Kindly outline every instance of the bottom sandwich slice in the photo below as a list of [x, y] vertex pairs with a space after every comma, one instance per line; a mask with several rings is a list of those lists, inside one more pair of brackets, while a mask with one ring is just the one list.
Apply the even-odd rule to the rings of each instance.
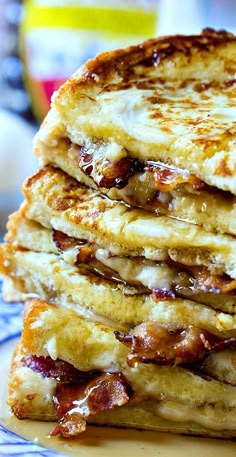
[[191, 326], [179, 328], [148, 321], [124, 332], [104, 324], [83, 318], [74, 311], [34, 298], [25, 304], [22, 337], [14, 352], [10, 376], [8, 404], [19, 419], [49, 420], [58, 421], [50, 434], [66, 437], [75, 437], [85, 430], [87, 423], [132, 427], [144, 429], [221, 437], [236, 437], [236, 377], [235, 373], [236, 345], [236, 337], [220, 337], [206, 330]]

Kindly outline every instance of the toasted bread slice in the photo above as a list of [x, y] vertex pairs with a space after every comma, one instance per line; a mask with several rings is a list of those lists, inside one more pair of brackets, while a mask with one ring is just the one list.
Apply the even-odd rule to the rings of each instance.
[[173, 261], [188, 265], [204, 265], [212, 272], [218, 274], [227, 273], [231, 278], [236, 278], [236, 239], [229, 235], [224, 235], [208, 232], [201, 227], [164, 216], [158, 217], [144, 210], [127, 207], [124, 203], [111, 200], [96, 191], [81, 185], [75, 180], [60, 170], [50, 167], [45, 167], [39, 171], [25, 182], [23, 189], [26, 200], [24, 211], [27, 217], [36, 221], [48, 228], [53, 228], [73, 237], [86, 240], [110, 251], [112, 255], [141, 256], [153, 260], [168, 260], [170, 257]]

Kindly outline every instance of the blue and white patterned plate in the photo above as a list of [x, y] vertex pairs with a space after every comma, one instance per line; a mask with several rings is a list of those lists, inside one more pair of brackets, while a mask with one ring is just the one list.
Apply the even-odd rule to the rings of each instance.
[[[45, 449], [31, 441], [28, 441], [6, 429], [0, 422], [0, 456], [17, 457], [15, 456], [38, 457], [58, 457], [63, 455], [51, 450]], [[22, 321], [21, 315], [22, 305], [18, 303], [11, 304], [11, 305], [4, 303], [0, 292], [0, 348], [2, 353], [4, 354], [4, 348], [8, 346], [11, 341], [20, 336]], [[1, 289], [1, 280], [0, 282], [0, 291]]]

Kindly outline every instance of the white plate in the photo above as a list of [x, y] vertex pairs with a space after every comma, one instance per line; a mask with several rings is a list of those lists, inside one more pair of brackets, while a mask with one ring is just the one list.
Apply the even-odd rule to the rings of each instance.
[[12, 351], [15, 343], [19, 337], [21, 326], [21, 304], [6, 304], [0, 299], [0, 349], [1, 371], [0, 394], [0, 456], [53, 457], [59, 456], [88, 457], [142, 457], [146, 455], [153, 457], [236, 457], [236, 442], [194, 437], [186, 437], [161, 433], [109, 428], [110, 427], [95, 427], [89, 426], [79, 439], [68, 441], [55, 437], [49, 437], [49, 433], [54, 427], [53, 423], [48, 423], [25, 420], [20, 421], [12, 416], [6, 404], [7, 392], [7, 381]]

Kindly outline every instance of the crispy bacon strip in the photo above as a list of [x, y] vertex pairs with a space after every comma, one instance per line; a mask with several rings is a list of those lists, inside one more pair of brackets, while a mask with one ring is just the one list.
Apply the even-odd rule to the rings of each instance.
[[205, 183], [198, 178], [187, 170], [180, 169], [174, 166], [167, 165], [159, 162], [147, 161], [145, 165], [145, 169], [143, 170], [153, 173], [154, 178], [157, 189], [162, 192], [169, 192], [173, 190], [180, 184], [187, 183], [193, 186], [194, 190], [202, 190], [206, 186]]
[[115, 335], [117, 339], [131, 349], [127, 358], [127, 362], [129, 366], [133, 366], [140, 362], [147, 363], [156, 363], [160, 365], [177, 365], [190, 364], [202, 361], [209, 352], [218, 351], [225, 349], [236, 349], [236, 337], [222, 339], [201, 328], [190, 326], [178, 329], [151, 321], [147, 321], [137, 326], [128, 333], [123, 335], [119, 331], [115, 331]]
[[66, 383], [78, 383], [83, 384], [88, 381], [92, 379], [100, 373], [98, 370], [93, 370], [85, 372], [79, 370], [69, 363], [60, 359], [54, 360], [50, 356], [45, 357], [41, 356], [31, 355], [23, 358], [23, 364], [31, 369], [36, 372], [41, 374], [44, 377], [49, 377], [61, 382]]
[[58, 250], [63, 253], [64, 252], [71, 249], [77, 249], [76, 253], [76, 257], [75, 264], [80, 263], [89, 263], [94, 257], [94, 248], [84, 239], [78, 239], [71, 237], [64, 233], [56, 230], [52, 229], [52, 234], [53, 240]]
[[56, 392], [53, 399], [58, 418], [60, 422], [50, 434], [55, 435], [59, 434], [64, 437], [75, 437], [86, 429], [86, 419], [91, 416], [97, 414], [102, 411], [110, 409], [127, 403], [132, 395], [132, 390], [125, 378], [121, 373], [102, 373], [97, 370], [91, 370], [87, 372], [81, 371], [77, 369], [69, 363], [60, 359], [54, 360], [49, 357], [31, 355], [22, 359], [23, 364], [44, 377], [52, 378], [58, 381]]
[[88, 176], [100, 187], [108, 188], [115, 187], [120, 189], [126, 186], [128, 182], [129, 177], [135, 174], [135, 172], [143, 169], [143, 165], [138, 160], [127, 157], [122, 157], [119, 161], [115, 162], [111, 162], [99, 152], [97, 153], [91, 152], [82, 146], [77, 152], [79, 165], [83, 172]]
[[130, 400], [131, 390], [124, 376], [120, 373], [102, 373], [97, 377], [82, 385], [76, 384], [65, 384], [59, 383], [57, 389], [54, 399], [54, 403], [60, 422], [51, 433], [52, 436], [59, 434], [66, 438], [76, 437], [86, 429], [86, 419], [91, 416], [97, 414], [102, 411], [113, 409], [114, 407], [126, 404]]
[[192, 281], [197, 290], [201, 290], [207, 292], [217, 293], [228, 294], [236, 290], [236, 280], [231, 278], [225, 274], [223, 275], [217, 275], [211, 274], [207, 268], [203, 266], [195, 266], [191, 267], [188, 267], [188, 269], [191, 273], [193, 277]]
[[[78, 249], [78, 251], [76, 259], [76, 263], [79, 264], [81, 263], [88, 264], [94, 261], [94, 249], [91, 245], [87, 244], [86, 246], [83, 246]], [[92, 267], [92, 264], [91, 265]]]
[[109, 188], [113, 187], [122, 188], [126, 186], [130, 176], [133, 176], [137, 172], [141, 172], [145, 171], [153, 174], [155, 183], [158, 190], [164, 192], [168, 192], [174, 189], [180, 184], [187, 183], [192, 185], [194, 191], [199, 191], [211, 188], [188, 170], [180, 169], [172, 165], [164, 164], [160, 162], [152, 161], [147, 161], [143, 163], [136, 159], [125, 157], [116, 162], [110, 162], [103, 154], [98, 145], [96, 152], [94, 149], [91, 150], [84, 147], [79, 147], [72, 144], [69, 150], [69, 154], [78, 164], [84, 173], [88, 176], [100, 187]]
[[52, 238], [58, 250], [61, 252], [83, 245], [87, 243], [87, 240], [74, 238], [75, 237], [71, 237], [64, 233], [60, 231], [53, 229], [52, 230]]
[[175, 299], [175, 295], [174, 291], [170, 289], [160, 288], [153, 288], [152, 291], [152, 299], [156, 302], [160, 301], [169, 300]]

